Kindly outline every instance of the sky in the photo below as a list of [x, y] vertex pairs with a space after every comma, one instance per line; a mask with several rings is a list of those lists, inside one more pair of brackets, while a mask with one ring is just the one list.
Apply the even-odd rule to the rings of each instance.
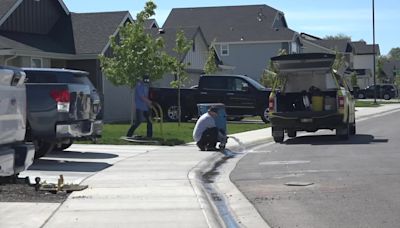
[[[179, 0], [154, 0], [157, 6], [155, 18], [160, 27], [162, 26], [172, 8], [195, 7], [220, 6], [245, 5], [264, 4], [268, 5], [284, 13], [289, 28], [299, 33], [304, 32], [322, 38], [328, 35], [344, 34], [350, 36], [353, 41], [364, 40], [369, 44], [373, 44], [373, 39], [372, 0], [266, 0], [262, 1], [258, 0]], [[377, 0], [375, 3], [375, 41], [380, 47], [381, 55], [387, 55], [391, 48], [400, 47], [400, 0]], [[146, 0], [78, 0], [63, 0], [70, 11], [79, 13], [129, 10], [133, 17], [144, 8]]]

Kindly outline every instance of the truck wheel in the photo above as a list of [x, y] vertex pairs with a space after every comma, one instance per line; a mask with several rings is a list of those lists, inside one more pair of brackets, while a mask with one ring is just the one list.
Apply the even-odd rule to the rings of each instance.
[[356, 124], [354, 120], [354, 123], [351, 124], [350, 129], [350, 135], [355, 135], [356, 133]]
[[350, 124], [347, 123], [346, 125], [336, 128], [336, 135], [341, 139], [345, 140], [349, 139], [350, 131]]
[[169, 105], [171, 106], [168, 106], [165, 113], [166, 115], [166, 120], [171, 122], [175, 122], [178, 121], [178, 115], [179, 111], [178, 106], [174, 105]]
[[73, 144], [73, 140], [71, 139], [69, 139], [68, 143], [57, 144], [54, 149], [60, 151], [62, 151], [68, 148]]
[[35, 148], [35, 154], [34, 158], [37, 159], [44, 156], [48, 153], [52, 151], [55, 145], [54, 143], [45, 142], [41, 140], [35, 140], [33, 141]]
[[390, 94], [385, 93], [383, 96], [384, 99], [386, 100], [390, 100], [391, 98]]
[[289, 130], [287, 131], [288, 137], [293, 138], [295, 138], [297, 135], [297, 131], [295, 130]]
[[365, 97], [366, 96], [362, 93], [359, 93], [357, 97], [359, 98], [357, 99], [364, 99]]
[[283, 142], [284, 138], [284, 130], [279, 128], [274, 127], [270, 128], [272, 129], [272, 135], [275, 142], [279, 143]]
[[261, 116], [260, 116], [262, 120], [264, 123], [268, 123], [270, 122], [269, 115], [269, 108], [267, 108], [269, 107], [265, 108]]

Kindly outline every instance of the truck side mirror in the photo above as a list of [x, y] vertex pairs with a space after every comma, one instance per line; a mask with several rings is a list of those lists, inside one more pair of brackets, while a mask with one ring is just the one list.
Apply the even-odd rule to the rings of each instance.
[[249, 91], [249, 87], [248, 83], [242, 83], [242, 91], [246, 92]]

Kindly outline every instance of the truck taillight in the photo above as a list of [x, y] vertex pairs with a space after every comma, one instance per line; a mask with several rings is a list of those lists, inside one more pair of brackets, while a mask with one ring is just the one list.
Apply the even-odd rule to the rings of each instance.
[[53, 90], [50, 92], [50, 96], [57, 102], [57, 111], [60, 112], [69, 112], [70, 106], [70, 95], [69, 91], [65, 89], [66, 90]]
[[269, 111], [272, 112], [276, 110], [274, 110], [275, 106], [275, 101], [274, 97], [270, 97], [269, 100]]
[[345, 104], [345, 101], [344, 96], [338, 96], [338, 102], [339, 108], [344, 108]]

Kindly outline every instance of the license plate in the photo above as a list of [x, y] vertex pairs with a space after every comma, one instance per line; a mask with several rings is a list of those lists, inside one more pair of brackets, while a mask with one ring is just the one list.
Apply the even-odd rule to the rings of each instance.
[[300, 122], [303, 123], [312, 123], [313, 121], [313, 119], [308, 118], [307, 118], [300, 119]]

